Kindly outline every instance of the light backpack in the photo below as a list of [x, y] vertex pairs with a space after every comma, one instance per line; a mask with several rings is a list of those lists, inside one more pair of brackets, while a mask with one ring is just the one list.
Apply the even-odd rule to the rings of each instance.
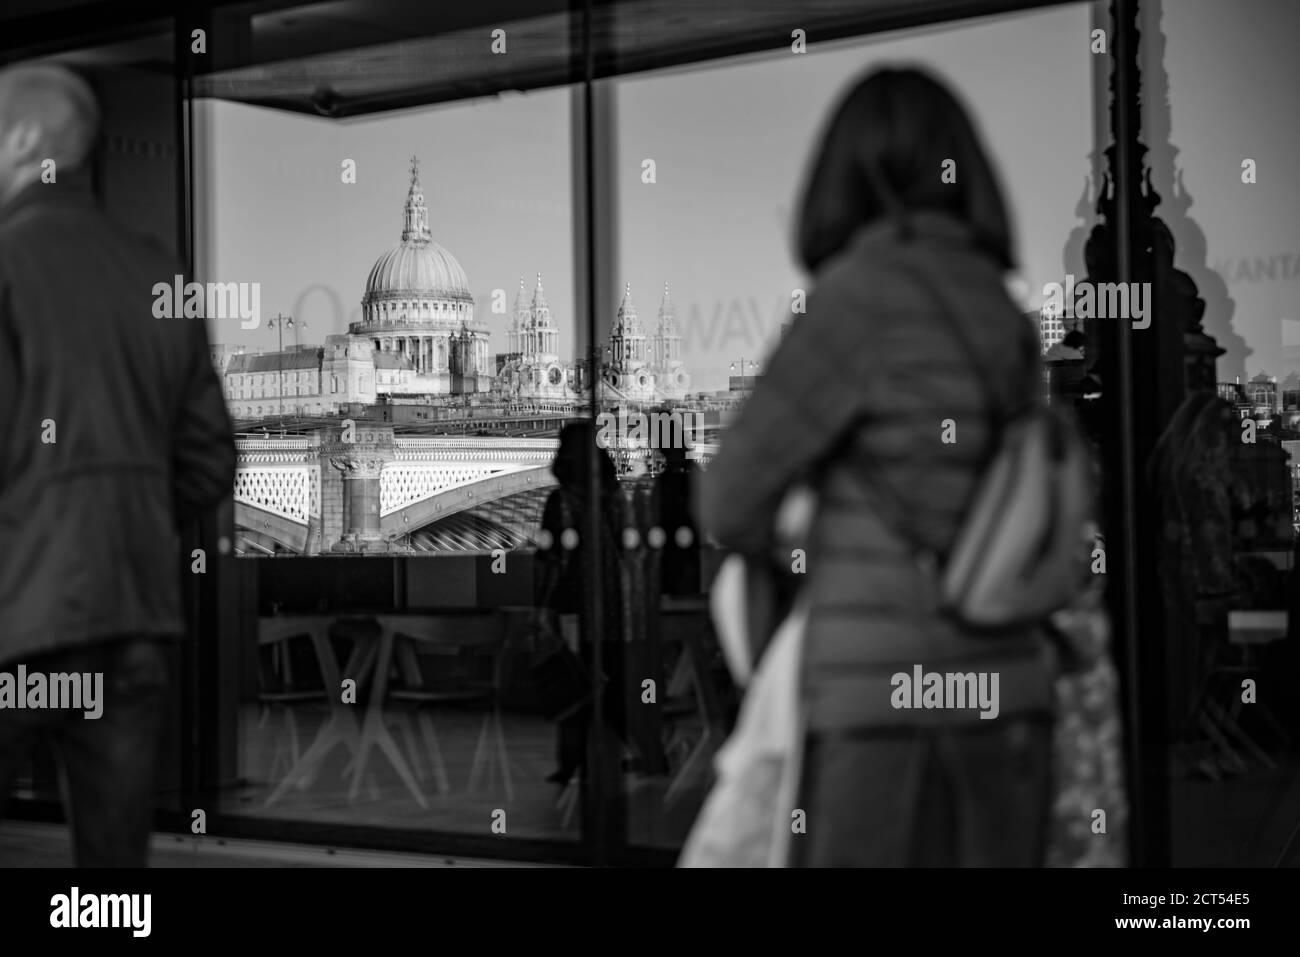
[[957, 536], [944, 560], [922, 550], [917, 559], [934, 570], [941, 610], [973, 630], [1000, 630], [1039, 621], [1069, 604], [1080, 594], [1087, 580], [1090, 540], [1088, 533], [1092, 507], [1091, 472], [1087, 445], [1072, 418], [1040, 401], [1006, 419], [998, 413], [1002, 406], [957, 316], [959, 306], [946, 286], [946, 279], [915, 258], [906, 263], [940, 301], [940, 311], [966, 349], [999, 428], [996, 451], [978, 481]]

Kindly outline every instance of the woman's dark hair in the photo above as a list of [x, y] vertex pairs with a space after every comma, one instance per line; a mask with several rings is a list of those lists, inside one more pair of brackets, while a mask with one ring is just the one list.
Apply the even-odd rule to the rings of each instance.
[[1080, 330], [1072, 330], [1067, 333], [1062, 341], [1063, 345], [1069, 348], [1077, 349], [1086, 346], [1086, 337]]
[[[1009, 218], [994, 171], [967, 111], [945, 85], [921, 70], [908, 68], [874, 70], [843, 98], [825, 132], [805, 186], [797, 232], [798, 253], [810, 273], [843, 249], [860, 226], [886, 216], [894, 216], [905, 231], [907, 213], [922, 210], [945, 211], [965, 223], [981, 246], [1005, 269], [1014, 266]], [[947, 159], [955, 162], [955, 183], [941, 181]]]
[[550, 469], [561, 486], [575, 491], [584, 490], [589, 486], [588, 471], [588, 455], [597, 454], [603, 491], [617, 485], [617, 474], [610, 456], [596, 445], [596, 431], [590, 422], [585, 420], [566, 424], [559, 434], [559, 445]]

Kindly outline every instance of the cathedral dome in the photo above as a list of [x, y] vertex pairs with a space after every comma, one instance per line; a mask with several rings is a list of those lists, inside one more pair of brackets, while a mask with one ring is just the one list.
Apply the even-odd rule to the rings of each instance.
[[429, 296], [438, 298], [461, 299], [471, 298], [467, 276], [457, 259], [440, 244], [424, 238], [404, 239], [375, 261], [366, 284], [365, 296], [368, 301], [389, 296]]
[[410, 186], [404, 207], [404, 225], [400, 241], [378, 259], [369, 273], [363, 303], [367, 304], [390, 299], [412, 299], [473, 300], [466, 273], [453, 255], [445, 248], [432, 240], [429, 226], [428, 211], [418, 176], [418, 160], [412, 158]]

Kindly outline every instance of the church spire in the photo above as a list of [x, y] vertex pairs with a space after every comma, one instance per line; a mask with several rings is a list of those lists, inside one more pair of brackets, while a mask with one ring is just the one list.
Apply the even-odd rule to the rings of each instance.
[[522, 274], [519, 279], [519, 284], [512, 317], [508, 325], [507, 332], [508, 339], [507, 352], [512, 353], [521, 351], [521, 335], [529, 325], [530, 311], [526, 294], [524, 278]]
[[516, 324], [522, 326], [529, 314], [529, 302], [526, 291], [524, 277], [521, 275], [514, 305], [514, 320]]
[[548, 352], [554, 351], [550, 346], [554, 337], [559, 335], [554, 330], [550, 312], [543, 288], [541, 275], [539, 271], [537, 278], [532, 302], [531, 311], [534, 325], [544, 341], [539, 351]]
[[411, 156], [411, 179], [405, 206], [405, 215], [402, 242], [420, 241], [427, 243], [431, 238], [428, 222], [428, 212], [418, 175], [419, 161], [417, 156]]
[[630, 290], [630, 282], [626, 282], [623, 298], [619, 307], [615, 324], [615, 333], [638, 335], [640, 331], [636, 309], [631, 299]]
[[630, 294], [630, 282], [625, 283], [624, 293], [610, 337], [610, 344], [614, 365], [626, 372], [641, 366], [645, 360], [645, 341]]
[[658, 332], [659, 336], [676, 335], [675, 314], [675, 307], [670, 298], [668, 285], [665, 281], [662, 300], [658, 312]]

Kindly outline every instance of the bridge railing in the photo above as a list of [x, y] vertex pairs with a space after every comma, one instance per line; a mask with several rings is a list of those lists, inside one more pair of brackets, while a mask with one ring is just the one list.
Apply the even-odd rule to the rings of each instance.
[[558, 439], [462, 437], [408, 437], [394, 439], [398, 462], [456, 461], [509, 463], [533, 465], [552, 461], [558, 446]]
[[306, 524], [309, 516], [319, 516], [319, 471], [310, 467], [284, 467], [249, 465], [241, 465], [237, 471], [233, 499], [238, 503], [252, 506], [298, 523]]
[[311, 438], [306, 436], [267, 437], [262, 436], [236, 436], [234, 441], [238, 452], [254, 451], [306, 450], [312, 446]]
[[494, 451], [502, 449], [553, 451], [558, 447], [558, 439], [550, 438], [517, 438], [450, 436], [408, 436], [394, 438], [394, 445], [397, 450], [456, 449], [490, 449]]

